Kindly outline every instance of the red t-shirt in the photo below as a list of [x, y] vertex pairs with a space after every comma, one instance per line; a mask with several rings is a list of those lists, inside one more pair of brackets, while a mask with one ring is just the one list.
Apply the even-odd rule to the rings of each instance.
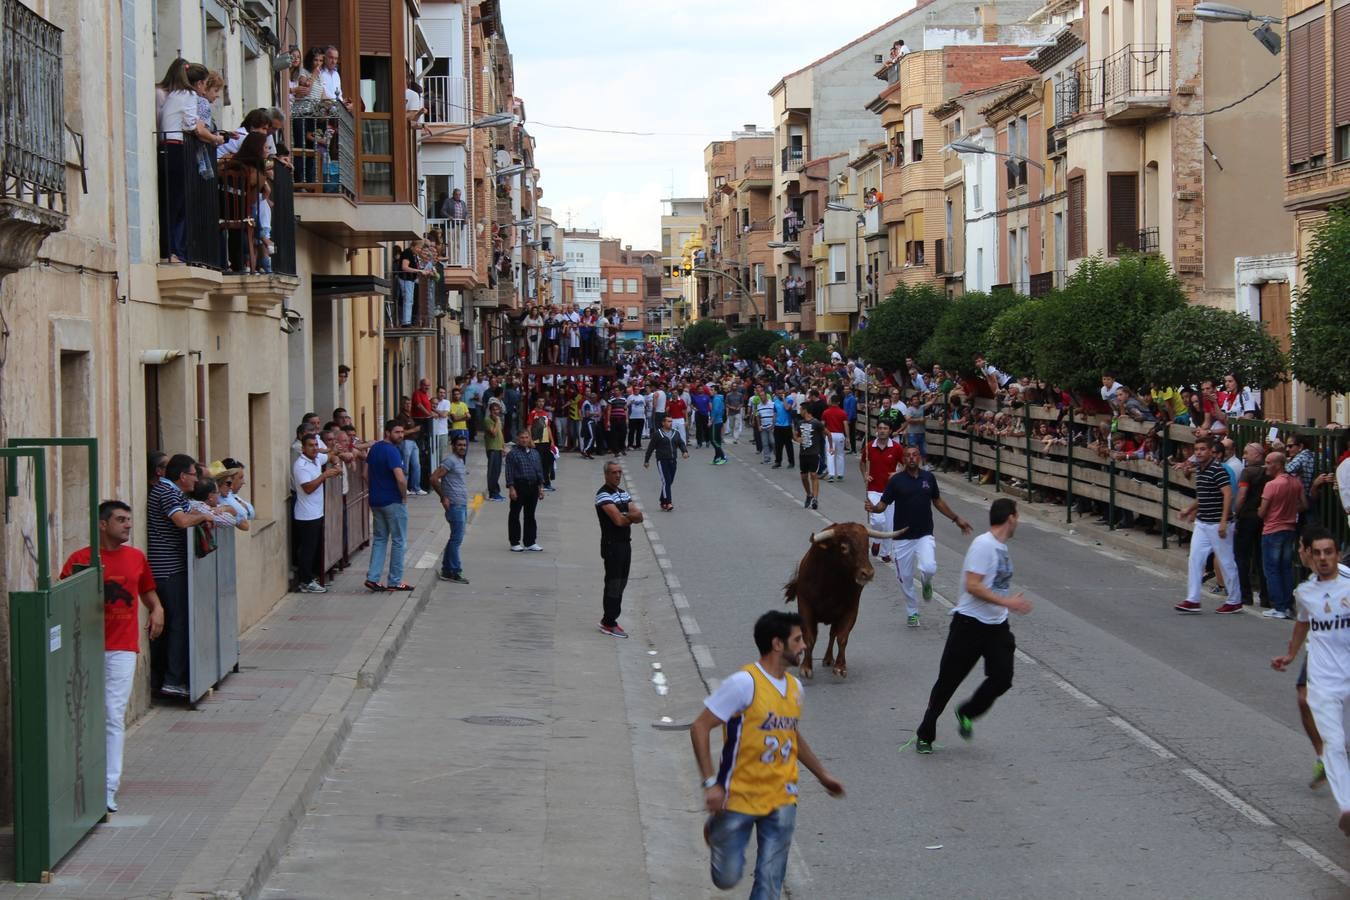
[[1285, 473], [1281, 473], [1267, 482], [1263, 490], [1262, 498], [1267, 504], [1266, 514], [1263, 523], [1262, 535], [1267, 535], [1296, 530], [1299, 512], [1298, 507], [1303, 496], [1302, 484], [1299, 479]]
[[836, 406], [830, 406], [824, 410], [821, 417], [825, 424], [828, 431], [834, 433], [846, 434], [847, 428], [848, 418], [842, 407]]
[[667, 401], [666, 414], [676, 421], [684, 419], [687, 413], [687, 404], [681, 399], [673, 397]]
[[419, 390], [414, 392], [411, 399], [412, 416], [415, 418], [430, 418], [434, 415], [429, 395], [427, 392]]
[[[105, 620], [105, 650], [139, 652], [139, 605], [141, 595], [156, 589], [146, 555], [136, 547], [125, 545], [117, 550], [100, 550], [104, 579]], [[62, 580], [90, 566], [90, 549], [86, 547], [74, 552], [66, 561], [59, 575]]]
[[885, 449], [878, 448], [875, 440], [867, 444], [868, 477], [867, 488], [869, 492], [883, 493], [890, 479], [903, 462], [904, 446], [892, 439]]

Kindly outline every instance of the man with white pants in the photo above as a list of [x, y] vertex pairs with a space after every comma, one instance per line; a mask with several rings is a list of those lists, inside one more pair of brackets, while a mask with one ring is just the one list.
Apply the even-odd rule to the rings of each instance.
[[[891, 478], [903, 462], [904, 447], [898, 442], [891, 440], [891, 430], [889, 422], [878, 422], [876, 429], [877, 437], [866, 445], [858, 465], [866, 484], [866, 495], [869, 502], [878, 504]], [[869, 513], [869, 524], [874, 531], [893, 532], [893, 509], [882, 513]], [[873, 540], [871, 547], [872, 554], [888, 564], [892, 562], [893, 542], [891, 538]]]
[[838, 395], [833, 393], [829, 396], [828, 405], [821, 416], [826, 428], [827, 475], [830, 481], [842, 481], [845, 473], [845, 441], [849, 423], [847, 414], [843, 409]]
[[1350, 764], [1346, 754], [1345, 713], [1350, 697], [1350, 578], [1343, 575], [1338, 565], [1339, 550], [1335, 537], [1321, 526], [1312, 526], [1304, 531], [1305, 560], [1311, 564], [1314, 574], [1295, 590], [1297, 620], [1285, 655], [1272, 659], [1271, 666], [1282, 672], [1296, 659], [1304, 640], [1308, 639], [1307, 670], [1307, 701], [1323, 743], [1322, 758], [1327, 781], [1339, 809], [1338, 827], [1350, 837]]
[[932, 509], [937, 508], [967, 536], [973, 531], [972, 526], [953, 511], [940, 496], [935, 475], [921, 468], [921, 457], [917, 446], [907, 446], [904, 452], [904, 468], [891, 477], [879, 502], [866, 501], [864, 506], [869, 513], [883, 513], [895, 503], [893, 530], [904, 530], [904, 537], [894, 541], [894, 562], [898, 581], [906, 603], [909, 627], [919, 627], [918, 603], [913, 584], [916, 569], [922, 580], [922, 591], [925, 602], [932, 599], [932, 579], [937, 571]]
[[[138, 605], [143, 604], [149, 611], [148, 631], [151, 639], [158, 637], [164, 626], [164, 615], [147, 558], [142, 551], [129, 545], [132, 528], [132, 509], [120, 500], [106, 500], [99, 505], [99, 554], [104, 578], [106, 762], [106, 807], [109, 813], [117, 812], [116, 797], [122, 770], [126, 709], [133, 682], [140, 640]], [[59, 577], [65, 579], [91, 566], [91, 547], [85, 547], [74, 552], [66, 561]]]
[[1195, 446], [1196, 473], [1195, 477], [1196, 501], [1180, 514], [1182, 519], [1196, 518], [1189, 552], [1187, 596], [1173, 608], [1182, 613], [1196, 613], [1202, 610], [1200, 599], [1206, 561], [1212, 552], [1224, 579], [1228, 594], [1226, 602], [1214, 610], [1221, 615], [1243, 612], [1238, 573], [1234, 553], [1234, 533], [1229, 523], [1233, 505], [1233, 494], [1229, 470], [1221, 463], [1222, 453], [1219, 438], [1199, 439]]

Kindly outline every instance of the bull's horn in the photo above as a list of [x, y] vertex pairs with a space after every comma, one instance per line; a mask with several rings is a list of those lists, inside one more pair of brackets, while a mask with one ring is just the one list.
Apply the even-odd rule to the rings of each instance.
[[811, 536], [811, 542], [813, 543], [827, 540], [833, 536], [833, 528], [828, 528], [818, 533], [813, 533]]
[[906, 532], [909, 528], [904, 528], [896, 531], [888, 532], [873, 530], [870, 526], [867, 530], [870, 537], [881, 539], [894, 539]]

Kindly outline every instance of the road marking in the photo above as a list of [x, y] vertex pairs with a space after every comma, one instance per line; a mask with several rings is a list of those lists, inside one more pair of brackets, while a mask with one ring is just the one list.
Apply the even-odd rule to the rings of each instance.
[[672, 564], [669, 558], [664, 556], [661, 556], [657, 558], [658, 565], [663, 569], [668, 570], [672, 568]]
[[685, 612], [681, 612], [679, 615], [681, 625], [685, 633], [690, 636], [701, 634], [701, 630], [693, 616]]
[[669, 588], [673, 590], [678, 590], [681, 586], [676, 576], [672, 574], [667, 573], [665, 577], [666, 582]]
[[652, 549], [657, 556], [662, 556], [666, 555], [666, 550], [663, 544], [655, 542], [655, 538], [653, 538]]
[[1328, 858], [1307, 844], [1299, 840], [1291, 838], [1284, 838], [1283, 843], [1307, 859], [1320, 869], [1335, 878], [1343, 884], [1350, 886], [1350, 872], [1333, 862]]
[[1088, 708], [1098, 708], [1101, 704], [1096, 700], [1067, 681], [1061, 678], [1051, 676], [1051, 681], [1064, 692], [1078, 701]]
[[[1165, 760], [1176, 759], [1175, 755], [1157, 741], [1119, 716], [1112, 715], [1107, 717], [1108, 721], [1133, 738], [1160, 758]], [[1092, 701], [1095, 705], [1097, 701]]]
[[436, 562], [437, 554], [430, 552], [425, 552], [414, 566], [418, 569], [426, 569], [431, 567]]
[[710, 673], [715, 667], [712, 655], [710, 651], [705, 645], [699, 644], [694, 644], [690, 648], [692, 654], [700, 669]]
[[1194, 768], [1183, 769], [1183, 774], [1190, 778], [1218, 798], [1243, 815], [1255, 824], [1264, 827], [1273, 827], [1274, 823], [1255, 807], [1240, 798], [1208, 776]]
[[676, 608], [682, 610], [690, 609], [690, 604], [685, 594], [681, 592], [672, 592], [672, 600]]
[[647, 532], [650, 540], [654, 542], [660, 540], [660, 538], [656, 531], [654, 527], [653, 527], [648, 524], [647, 527]]

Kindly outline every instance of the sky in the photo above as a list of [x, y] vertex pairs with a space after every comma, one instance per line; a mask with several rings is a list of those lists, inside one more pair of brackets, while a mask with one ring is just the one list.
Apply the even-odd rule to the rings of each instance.
[[[785, 75], [838, 48], [912, 7], [914, 3], [877, 0], [778, 0], [769, 4], [740, 0], [689, 0], [669, 5], [648, 0], [586, 0], [560, 3], [554, 0], [501, 0], [504, 29], [513, 56], [517, 95], [524, 101], [528, 128], [534, 138], [544, 204], [563, 227], [595, 228], [638, 249], [660, 248], [661, 199], [672, 196], [697, 197], [704, 195], [703, 149], [714, 140], [725, 140], [748, 123], [771, 128], [772, 104], [768, 91]], [[551, 127], [557, 126], [657, 133], [652, 136], [605, 134]]]

